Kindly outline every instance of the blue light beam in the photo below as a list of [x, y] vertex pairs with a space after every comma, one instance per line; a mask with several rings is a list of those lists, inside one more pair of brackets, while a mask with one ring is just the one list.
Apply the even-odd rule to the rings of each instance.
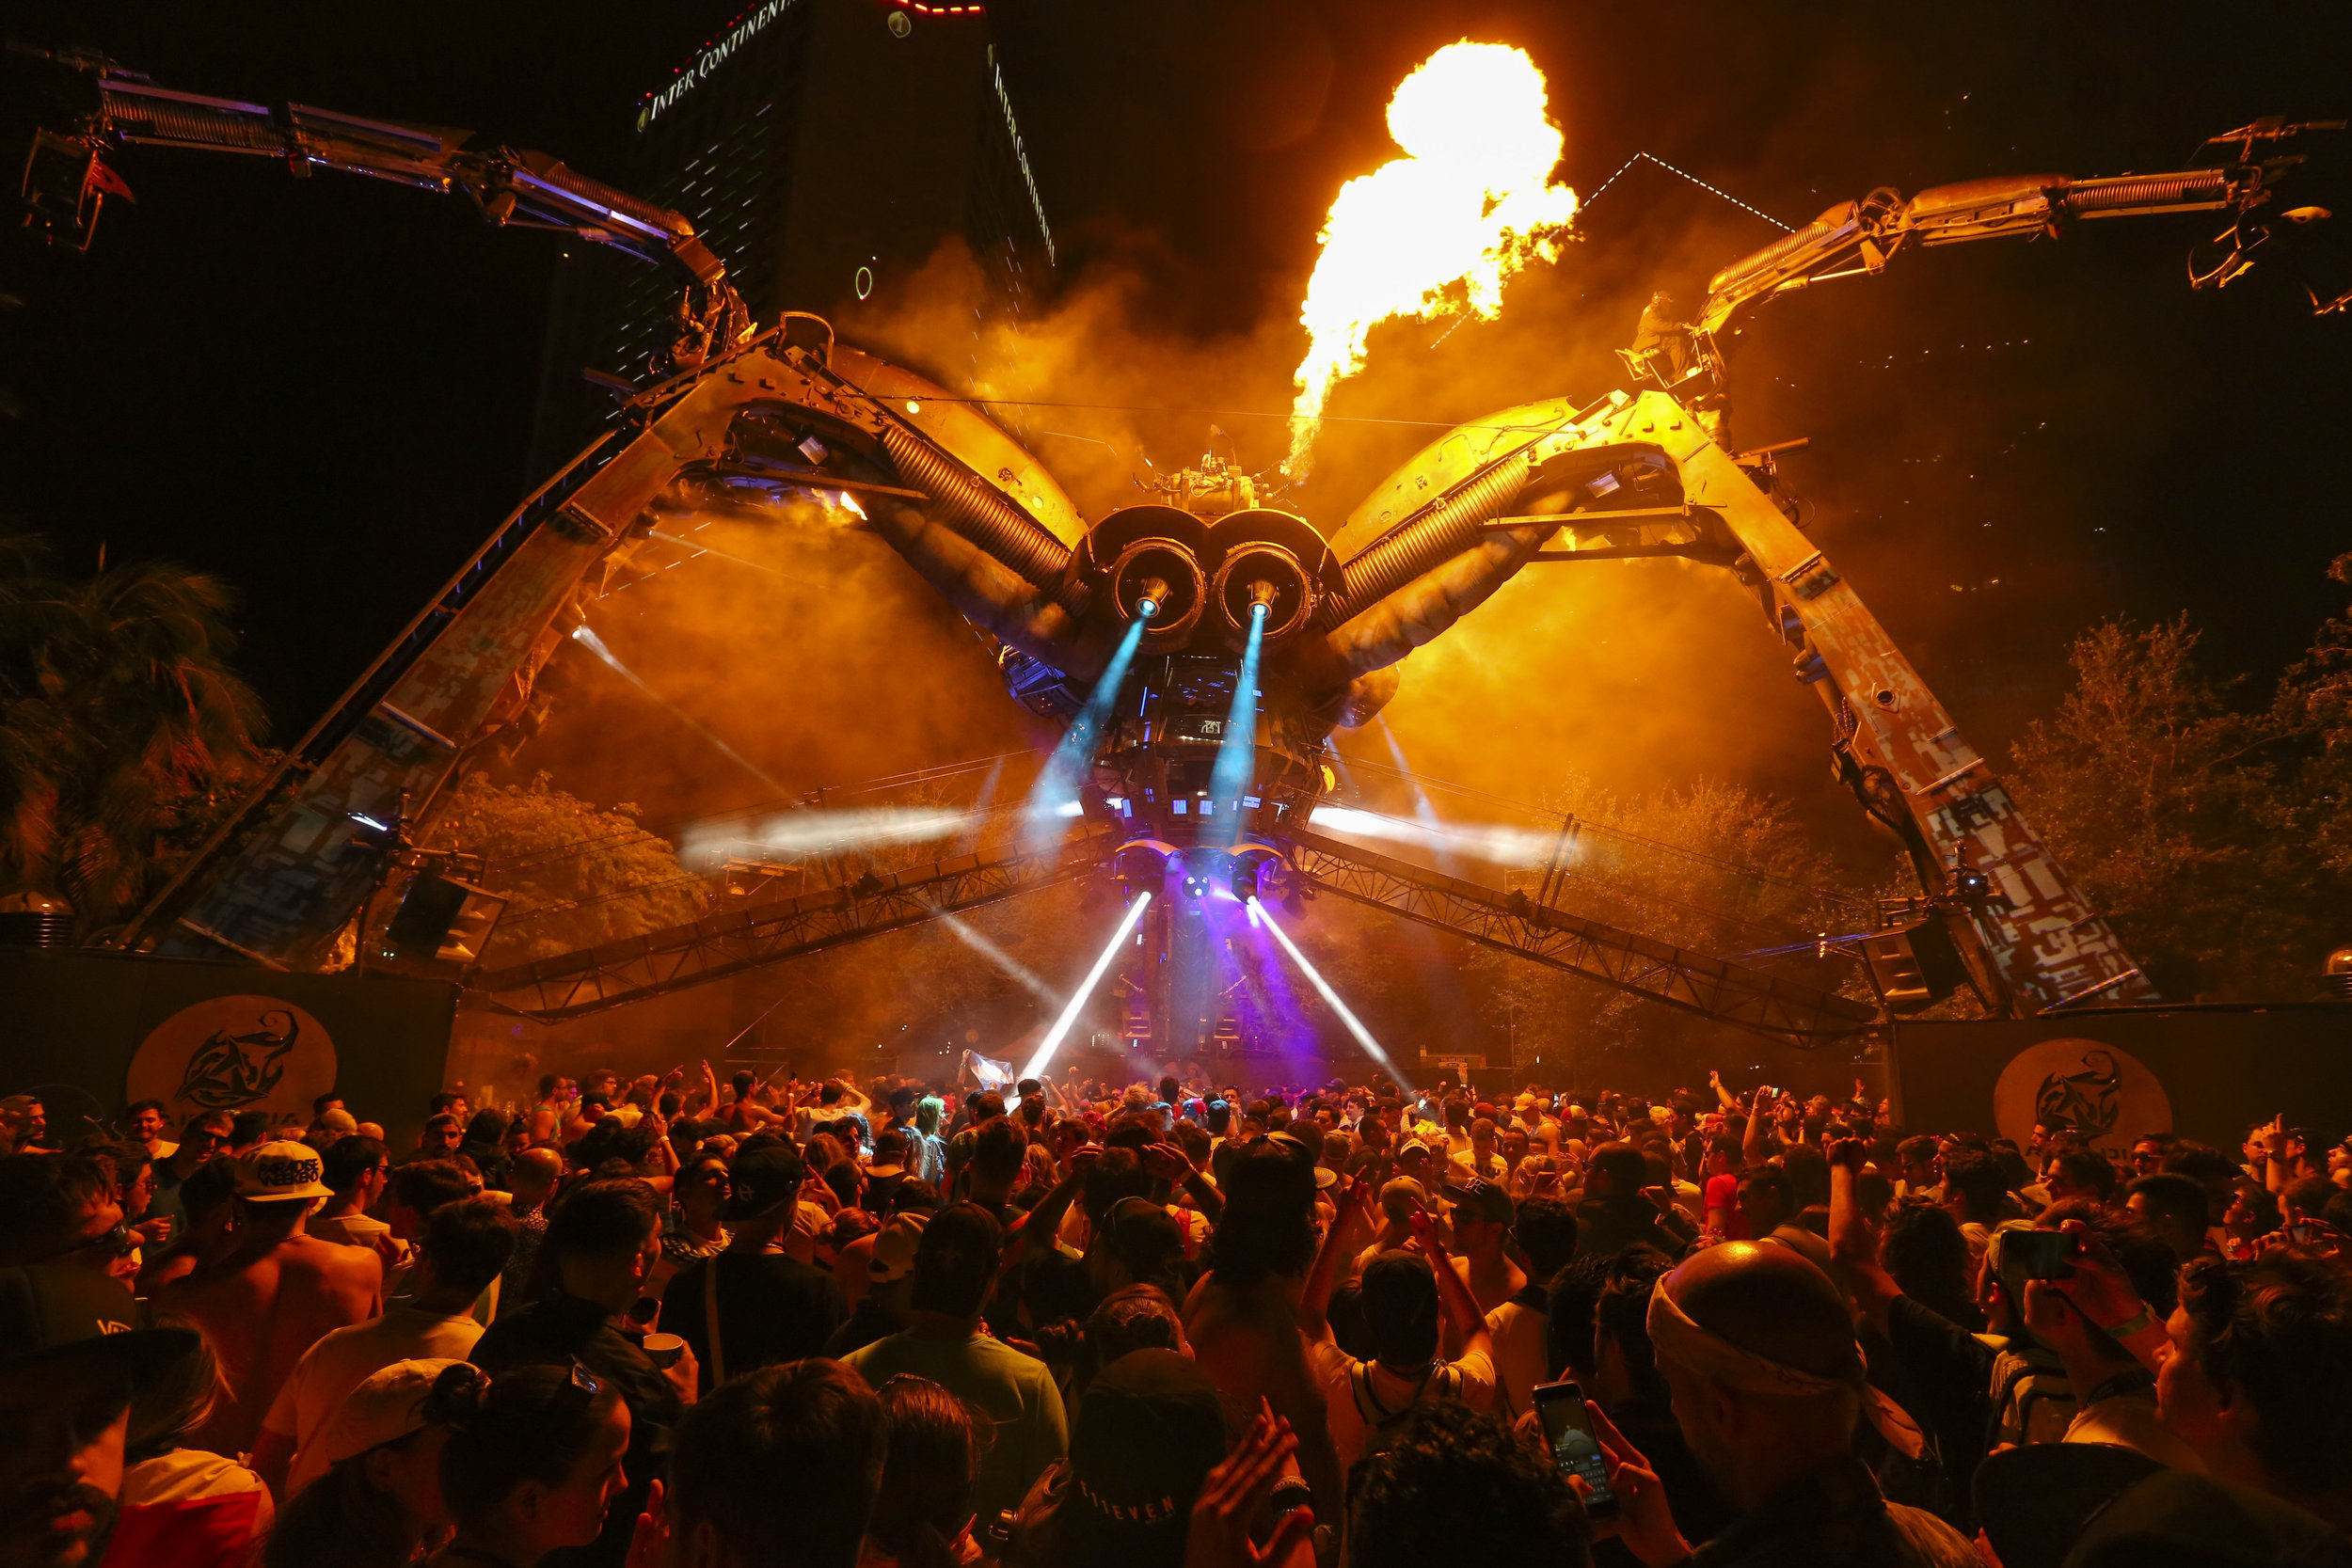
[[1020, 1075], [1025, 1078], [1041, 1078], [1079, 1015], [1139, 921], [1153, 895], [1145, 890], [1129, 905], [1124, 917], [1047, 1035], [1042, 1038]]
[[1078, 718], [1072, 723], [1033, 785], [1024, 811], [1023, 847], [1025, 853], [1049, 853], [1062, 841], [1066, 819], [1082, 814], [1076, 787], [1090, 764], [1099, 734], [1117, 697], [1152, 613], [1143, 611], [1131, 621], [1125, 635]]
[[1364, 1052], [1401, 1085], [1406, 1080], [1378, 1041], [1328, 984], [1260, 900], [1249, 900], [1260, 919]]
[[1229, 714], [1224, 725], [1211, 780], [1210, 795], [1224, 820], [1209, 838], [1229, 847], [1239, 841], [1245, 800], [1254, 768], [1255, 727], [1263, 629], [1267, 612], [1266, 605], [1252, 605], [1251, 624]]

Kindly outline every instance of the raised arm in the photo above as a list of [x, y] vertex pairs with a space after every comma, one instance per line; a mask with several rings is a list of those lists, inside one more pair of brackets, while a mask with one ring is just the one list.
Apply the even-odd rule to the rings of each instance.
[[1359, 1238], [1372, 1227], [1371, 1210], [1375, 1197], [1371, 1180], [1359, 1177], [1347, 1200], [1327, 1233], [1302, 1293], [1299, 1309], [1300, 1329], [1309, 1339], [1319, 1339], [1328, 1336], [1327, 1310], [1340, 1259], [1361, 1243]]
[[1767, 1129], [1769, 1122], [1768, 1098], [1771, 1092], [1768, 1086], [1759, 1086], [1755, 1095], [1743, 1133], [1742, 1144], [1742, 1168], [1753, 1169], [1768, 1163], [1770, 1156], [1766, 1148]]
[[1846, 1139], [1833, 1146], [1830, 1166], [1831, 1194], [1828, 1229], [1835, 1275], [1857, 1308], [1869, 1317], [1882, 1332], [1886, 1330], [1892, 1303], [1904, 1292], [1877, 1259], [1877, 1235], [1861, 1212], [1856, 1183], [1869, 1148], [1863, 1140]]
[[1454, 1358], [1460, 1359], [1481, 1353], [1492, 1360], [1493, 1347], [1486, 1321], [1470, 1291], [1454, 1267], [1435, 1224], [1425, 1213], [1416, 1213], [1412, 1218], [1413, 1241], [1432, 1264], [1449, 1332], [1447, 1341], [1460, 1346]]
[[1139, 1152], [1147, 1173], [1181, 1186], [1209, 1222], [1214, 1225], [1223, 1214], [1224, 1201], [1222, 1196], [1192, 1162], [1181, 1146], [1171, 1143], [1152, 1145]]

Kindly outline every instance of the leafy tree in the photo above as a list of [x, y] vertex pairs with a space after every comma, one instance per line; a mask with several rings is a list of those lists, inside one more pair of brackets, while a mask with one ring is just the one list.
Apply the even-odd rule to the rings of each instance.
[[228, 663], [235, 641], [226, 619], [234, 596], [221, 580], [163, 561], [124, 563], [79, 579], [52, 572], [37, 537], [0, 535], [0, 888], [63, 898], [72, 906], [80, 941], [102, 939], [135, 911], [206, 835], [264, 767], [258, 742], [264, 723], [260, 699]]
[[[2324, 624], [2305, 659], [2290, 670], [2280, 688], [2280, 716], [2302, 730], [2315, 751], [2306, 765], [2304, 781], [2311, 800], [2312, 825], [2312, 847], [2323, 867], [2338, 877], [2352, 878], [2352, 619], [2338, 616]], [[2328, 576], [2339, 583], [2352, 584], [2352, 552], [2334, 560]], [[2328, 938], [2331, 943], [2352, 941], [2352, 921], [2344, 921]]]
[[[710, 898], [704, 882], [679, 866], [672, 844], [638, 825], [639, 807], [626, 802], [606, 810], [557, 788], [544, 770], [521, 785], [502, 785], [477, 770], [463, 779], [436, 815], [424, 847], [457, 849], [485, 858], [480, 883], [510, 899], [481, 959], [492, 967], [541, 958], [691, 921], [707, 911]], [[375, 916], [379, 926], [389, 919], [391, 899]]]
[[2310, 750], [2314, 721], [2341, 698], [2342, 669], [2328, 658], [2288, 681], [2269, 711], [2234, 711], [2227, 700], [2237, 681], [2213, 679], [2196, 666], [2197, 633], [2184, 616], [2145, 627], [2109, 621], [2078, 638], [2070, 654], [2076, 683], [2050, 720], [2034, 723], [2017, 746], [2011, 782], [2021, 804], [2160, 990], [2171, 999], [2274, 999], [2305, 995], [2320, 958], [2341, 936], [2346, 889], [2341, 869], [2312, 849], [2330, 812]]
[[[1738, 958], [1749, 966], [1822, 990], [1867, 997], [1867, 984], [1851, 960], [1820, 957], [1807, 940], [1847, 934], [1868, 924], [1867, 888], [1827, 863], [1792, 822], [1787, 806], [1737, 784], [1711, 781], [1639, 796], [1617, 796], [1571, 779], [1546, 800], [1552, 809], [1572, 812], [1578, 820], [1552, 902], [1564, 910], [1700, 953]], [[1607, 1076], [1620, 1053], [1644, 1048], [1679, 1014], [1605, 985], [1494, 950], [1480, 949], [1468, 965], [1490, 983], [1484, 1006], [1491, 1020], [1508, 1028], [1518, 1061]], [[1521, 873], [1513, 884], [1538, 882], [1541, 873]]]

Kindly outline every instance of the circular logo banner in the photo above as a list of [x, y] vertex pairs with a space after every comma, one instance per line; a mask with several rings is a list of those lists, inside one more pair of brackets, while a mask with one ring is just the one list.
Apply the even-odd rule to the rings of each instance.
[[1994, 1091], [1994, 1118], [2002, 1135], [2026, 1148], [2037, 1125], [2051, 1132], [2073, 1130], [2102, 1152], [2121, 1158], [2141, 1134], [2172, 1130], [2173, 1115], [2169, 1097], [2154, 1074], [2128, 1052], [2100, 1041], [2079, 1037], [2062, 1037], [2039, 1042], [2017, 1054], [2002, 1071]]
[[174, 1125], [199, 1112], [263, 1111], [273, 1116], [310, 1120], [313, 1099], [335, 1088], [339, 1066], [330, 1035], [315, 1017], [293, 1004], [270, 996], [244, 994], [215, 997], [184, 1007], [155, 1027], [141, 1043], [127, 1072], [126, 1101], [161, 1100]]

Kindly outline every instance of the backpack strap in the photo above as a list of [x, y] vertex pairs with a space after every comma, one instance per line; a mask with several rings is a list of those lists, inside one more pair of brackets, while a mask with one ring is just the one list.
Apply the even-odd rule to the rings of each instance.
[[724, 1253], [712, 1255], [706, 1262], [704, 1291], [704, 1318], [710, 1362], [707, 1387], [716, 1388], [726, 1380], [720, 1323], [719, 1297], [720, 1264]]
[[1441, 1382], [1441, 1391], [1457, 1396], [1460, 1389], [1460, 1375], [1458, 1370], [1450, 1365], [1425, 1371], [1403, 1403], [1392, 1409], [1382, 1402], [1373, 1386], [1372, 1373], [1375, 1362], [1351, 1359], [1350, 1373], [1351, 1388], [1359, 1414], [1368, 1429], [1375, 1431], [1404, 1415], [1419, 1401], [1433, 1376], [1452, 1378], [1451, 1387]]

